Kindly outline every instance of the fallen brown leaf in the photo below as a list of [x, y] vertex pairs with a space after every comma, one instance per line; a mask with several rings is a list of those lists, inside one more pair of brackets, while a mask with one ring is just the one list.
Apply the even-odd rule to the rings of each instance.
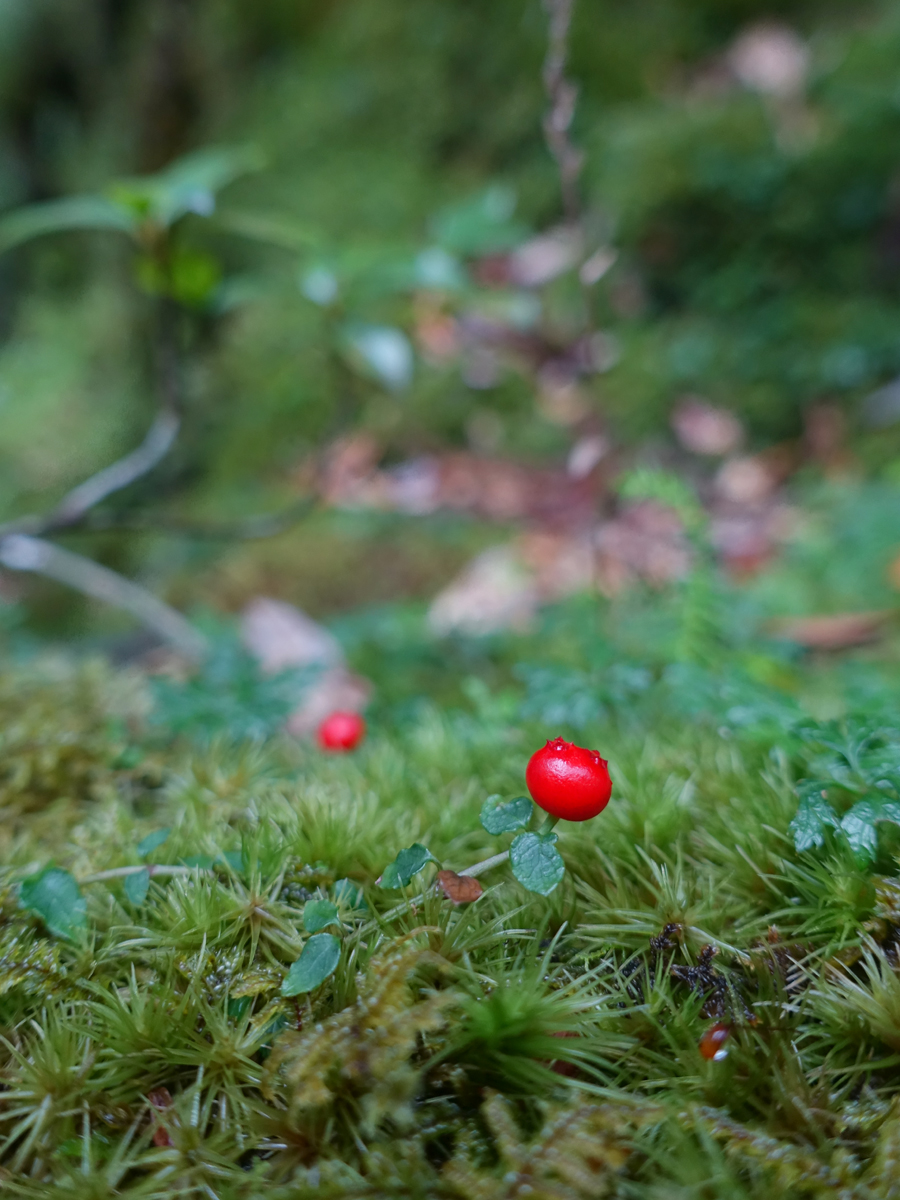
[[241, 631], [244, 644], [266, 673], [276, 673], [290, 668], [320, 667], [322, 672], [305, 688], [298, 691], [298, 702], [286, 725], [288, 732], [297, 737], [309, 737], [329, 713], [340, 710], [359, 711], [364, 708], [371, 694], [371, 685], [368, 680], [352, 673], [345, 667], [342, 647], [329, 631], [290, 604], [258, 596], [247, 607], [242, 615]]
[[241, 633], [244, 644], [266, 673], [277, 673], [286, 669], [313, 666], [335, 667], [343, 664], [343, 652], [337, 639], [324, 627], [290, 604], [266, 597], [256, 597], [244, 610], [241, 620]]
[[[147, 1097], [153, 1109], [159, 1112], [164, 1112], [173, 1105], [173, 1099], [168, 1089], [163, 1086], [150, 1091]], [[152, 1136], [153, 1144], [160, 1148], [171, 1147], [173, 1142], [167, 1128], [162, 1124], [157, 1124]]]
[[686, 577], [691, 568], [691, 551], [681, 520], [673, 509], [652, 500], [645, 500], [628, 506], [616, 517], [599, 525], [595, 535], [598, 587], [607, 596], [617, 595], [634, 582], [641, 580], [658, 587]]
[[450, 870], [441, 870], [437, 876], [437, 882], [446, 897], [455, 905], [472, 902], [478, 899], [483, 893], [483, 888], [477, 879], [470, 876], [460, 875]]
[[440, 636], [456, 632], [477, 635], [492, 633], [510, 629], [525, 629], [532, 625], [540, 600], [533, 578], [510, 546], [495, 546], [481, 553], [435, 598], [429, 610], [428, 623], [433, 632]]
[[741, 423], [733, 413], [710, 404], [701, 397], [685, 395], [674, 411], [670, 421], [680, 443], [688, 450], [697, 454], [713, 456], [724, 456], [735, 451], [743, 439], [744, 431]]
[[770, 625], [770, 631], [778, 638], [794, 642], [809, 649], [838, 650], [868, 643], [877, 640], [883, 633], [887, 623], [894, 614], [891, 610], [779, 619]]

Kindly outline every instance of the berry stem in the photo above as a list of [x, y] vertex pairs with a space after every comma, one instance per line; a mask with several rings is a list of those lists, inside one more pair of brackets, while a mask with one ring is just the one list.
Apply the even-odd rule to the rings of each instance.
[[538, 836], [545, 836], [551, 832], [560, 819], [561, 818], [548, 814], [543, 822], [537, 831]]
[[509, 856], [509, 851], [505, 851], [493, 856], [492, 856], [458, 872], [460, 876], [474, 877], [483, 873], [495, 866], [508, 860]]

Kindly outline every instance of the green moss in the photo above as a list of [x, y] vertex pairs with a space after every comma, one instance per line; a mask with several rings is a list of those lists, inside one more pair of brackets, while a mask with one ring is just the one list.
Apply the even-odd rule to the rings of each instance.
[[[138, 680], [100, 667], [37, 663], [3, 672], [5, 799], [12, 824], [3, 848], [0, 918], [0, 1024], [3, 1032], [0, 1154], [10, 1194], [162, 1195], [173, 1186], [197, 1195], [512, 1197], [523, 1185], [549, 1198], [678, 1194], [762, 1196], [887, 1195], [894, 1184], [897, 1092], [896, 882], [891, 854], [870, 867], [835, 835], [823, 848], [797, 853], [787, 830], [798, 804], [792, 780], [807, 762], [803, 739], [773, 725], [722, 735], [721, 726], [667, 710], [648, 692], [626, 719], [613, 695], [587, 717], [586, 740], [609, 753], [615, 799], [593, 823], [560, 828], [567, 879], [549, 898], [529, 896], [503, 871], [484, 876], [485, 895], [457, 909], [417, 876], [405, 900], [373, 885], [400, 847], [421, 840], [441, 862], [457, 869], [497, 849], [477, 820], [485, 794], [519, 792], [525, 758], [547, 727], [512, 715], [509, 695], [472, 689], [478, 712], [426, 710], [395, 725], [382, 715], [362, 750], [340, 758], [276, 739], [264, 744], [161, 742]], [[307, 940], [302, 913], [310, 900], [337, 902], [341, 955], [336, 970], [312, 993], [285, 997], [281, 983]], [[87, 907], [85, 931], [57, 938], [40, 913], [19, 906], [20, 882], [51, 862], [79, 882]], [[724, 1061], [707, 1062], [698, 1043], [714, 1020], [730, 1025]], [[127, 870], [149, 870], [145, 894], [124, 887]], [[347, 877], [363, 889], [348, 901]]]

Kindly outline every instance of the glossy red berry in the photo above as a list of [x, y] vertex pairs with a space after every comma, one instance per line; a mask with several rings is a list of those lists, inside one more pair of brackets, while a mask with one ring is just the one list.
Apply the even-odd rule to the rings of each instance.
[[723, 1023], [717, 1023], [704, 1032], [698, 1044], [699, 1051], [704, 1058], [711, 1061], [720, 1061], [727, 1057], [728, 1052], [724, 1045], [731, 1032], [731, 1027]]
[[323, 749], [336, 752], [349, 751], [355, 748], [365, 736], [366, 726], [363, 718], [359, 713], [348, 711], [336, 711], [327, 716], [319, 726], [317, 735], [319, 744]]
[[573, 821], [584, 821], [598, 815], [606, 806], [610, 798], [612, 787], [606, 761], [595, 751], [579, 747], [560, 738], [554, 738], [532, 756], [526, 769], [526, 783], [533, 800], [553, 817]]

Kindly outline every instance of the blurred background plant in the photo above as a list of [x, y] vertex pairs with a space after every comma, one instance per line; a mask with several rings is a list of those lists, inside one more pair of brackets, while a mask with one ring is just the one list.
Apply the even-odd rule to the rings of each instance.
[[[622, 506], [615, 480], [628, 462], [674, 467], [717, 509], [711, 534], [725, 560], [751, 570], [789, 535], [780, 495], [786, 480], [853, 475], [895, 484], [900, 458], [896, 262], [895, 78], [900, 29], [894, 5], [841, 6], [688, 0], [657, 5], [494, 5], [489, 12], [432, 0], [411, 10], [359, 0], [316, 6], [173, 0], [104, 5], [6, 2], [1, 11], [0, 194], [6, 207], [0, 264], [0, 506], [9, 520], [43, 510], [139, 441], [164, 403], [166, 337], [177, 351], [180, 435], [164, 463], [66, 538], [67, 545], [143, 581], [178, 605], [236, 609], [263, 590], [317, 613], [434, 595], [476, 552], [526, 530], [525, 570], [564, 575], [547, 537], [566, 533], [569, 576], [585, 579], [585, 539], [598, 538], [607, 574], [678, 577], [686, 552], [658, 506]], [[28, 625], [44, 632], [111, 628], [53, 585], [28, 583]], [[246, 546], [215, 537], [209, 525], [288, 509], [303, 495], [319, 501], [316, 512], [274, 541]], [[623, 561], [622, 542], [650, 544], [651, 565]], [[490, 570], [508, 580], [519, 567], [495, 556]]]

